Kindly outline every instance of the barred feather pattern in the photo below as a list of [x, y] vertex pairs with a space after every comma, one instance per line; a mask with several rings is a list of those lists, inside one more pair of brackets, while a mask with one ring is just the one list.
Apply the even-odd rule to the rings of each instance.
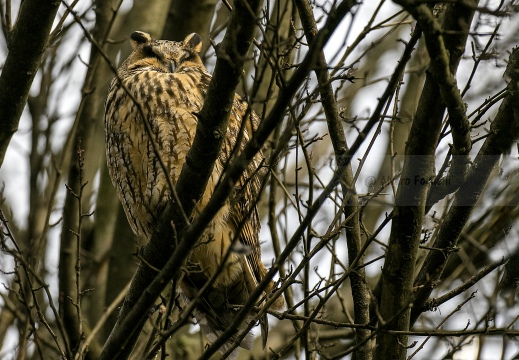
[[[168, 176], [174, 185], [179, 176], [195, 135], [197, 120], [196, 114], [201, 110], [211, 77], [204, 67], [198, 54], [201, 46], [201, 37], [192, 33], [182, 42], [155, 40], [143, 32], [134, 32], [131, 37], [133, 51], [121, 65], [116, 76], [111, 83], [105, 106], [106, 149], [108, 169], [131, 227], [136, 234], [150, 238], [160, 214], [171, 197]], [[239, 181], [236, 191], [217, 214], [195, 246], [188, 260], [188, 273], [181, 285], [182, 294], [189, 299], [193, 298], [205, 281], [214, 274], [231, 245], [238, 228], [242, 226], [238, 239], [248, 252], [231, 251], [223, 272], [219, 275], [207, 297], [203, 299], [194, 314], [209, 341], [213, 341], [232, 323], [236, 310], [236, 305], [242, 305], [267, 272], [261, 260], [258, 235], [260, 224], [255, 202], [260, 188], [259, 168], [263, 158], [259, 153]], [[203, 196], [197, 205], [199, 210], [207, 204], [235, 147], [238, 154], [242, 151], [258, 121], [257, 115], [247, 109], [247, 105], [236, 95], [230, 117], [226, 138]], [[279, 297], [271, 308], [281, 309], [285, 302]], [[248, 335], [239, 345], [249, 348], [251, 344], [251, 339]], [[148, 122], [151, 132], [147, 131], [144, 121]], [[229, 348], [234, 338], [222, 350]], [[155, 141], [158, 152], [153, 149]], [[273, 288], [272, 282], [268, 290]], [[160, 163], [159, 156], [165, 168]]]

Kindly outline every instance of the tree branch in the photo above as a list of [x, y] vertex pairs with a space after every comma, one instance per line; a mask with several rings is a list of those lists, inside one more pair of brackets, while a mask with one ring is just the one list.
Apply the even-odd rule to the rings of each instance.
[[[340, 160], [349, 150], [334, 95], [324, 51], [320, 50], [314, 70], [318, 80], [320, 95], [328, 127], [328, 130], [338, 165]], [[347, 163], [341, 184], [345, 204], [344, 208], [344, 216], [350, 219], [345, 225], [348, 248], [348, 257], [350, 261], [357, 258], [362, 247], [358, 206], [358, 198], [353, 179], [351, 163]], [[369, 320], [369, 303], [370, 295], [365, 276], [362, 259], [360, 256], [356, 270], [352, 272], [351, 277], [352, 296], [354, 303], [355, 324], [367, 324]], [[317, 27], [310, 3], [306, 0], [295, 0], [307, 40], [311, 44], [317, 32]], [[356, 334], [356, 342], [364, 344], [356, 351], [356, 359], [371, 359], [372, 355], [370, 338], [371, 332], [365, 329], [357, 329]]]
[[[392, 226], [386, 259], [381, 278], [381, 314], [384, 320], [392, 319], [392, 315], [406, 309], [388, 328], [394, 330], [408, 330], [410, 325], [410, 305], [412, 301], [413, 276], [423, 220], [426, 212], [426, 202], [430, 188], [430, 181], [434, 176], [435, 153], [440, 133], [445, 104], [449, 110], [450, 120], [457, 132], [456, 143], [457, 150], [464, 160], [454, 166], [459, 180], [463, 180], [470, 147], [466, 145], [467, 138], [469, 143], [468, 123], [463, 102], [456, 86], [453, 74], [459, 61], [458, 50], [450, 60], [442, 35], [442, 29], [426, 4], [419, 5], [401, 0], [394, 0], [413, 15], [418, 22], [418, 28], [424, 32], [426, 43], [431, 59], [428, 75], [406, 147], [406, 156], [396, 198], [395, 218]], [[375, 359], [404, 359], [406, 355], [407, 337], [383, 333], [379, 337]], [[459, 44], [462, 38], [467, 36], [468, 28], [460, 30], [460, 40], [452, 42], [452, 46]], [[444, 23], [443, 28], [457, 25]], [[465, 13], [470, 21], [472, 15]]]
[[456, 245], [462, 230], [482, 193], [485, 185], [494, 167], [502, 154], [508, 150], [519, 135], [519, 48], [515, 48], [511, 53], [505, 74], [509, 76], [508, 95], [503, 101], [495, 118], [491, 125], [489, 135], [475, 159], [464, 186], [459, 189], [455, 196], [453, 204], [444, 221], [440, 226], [436, 240], [431, 247], [442, 251], [430, 251], [417, 277], [415, 284], [431, 284], [418, 293], [415, 300], [415, 306], [411, 320], [415, 321], [433, 289], [434, 282], [442, 273], [451, 252]]
[[[424, 31], [424, 35], [431, 62], [429, 69], [431, 77], [438, 87], [443, 103], [447, 108], [449, 116], [448, 120], [452, 131], [453, 145], [452, 153], [453, 155], [451, 167], [444, 183], [449, 185], [432, 187], [429, 196], [428, 206], [454, 191], [461, 185], [467, 174], [470, 159], [468, 155], [472, 145], [470, 137], [470, 125], [466, 113], [466, 108], [454, 76], [465, 47], [466, 40], [474, 13], [473, 7], [477, 5], [478, 0], [469, 0], [462, 4], [451, 4], [446, 13], [442, 28], [437, 21], [428, 6], [424, 5], [414, 7], [405, 1], [396, 1], [410, 12]], [[467, 3], [473, 3], [472, 7], [468, 7]]]
[[60, 3], [53, 0], [27, 0], [22, 3], [18, 19], [11, 33], [7, 34], [9, 51], [0, 76], [0, 108], [2, 112], [0, 119], [0, 166], [2, 165], [6, 151], [12, 136], [18, 130], [18, 123], [26, 103], [31, 85], [40, 65], [43, 54], [48, 45], [49, 34]]

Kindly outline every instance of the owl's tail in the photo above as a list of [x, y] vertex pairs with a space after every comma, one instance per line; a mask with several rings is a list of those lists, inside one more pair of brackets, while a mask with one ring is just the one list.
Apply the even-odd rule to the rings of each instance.
[[[249, 281], [251, 279], [241, 279], [232, 286], [221, 288], [212, 287], [206, 294], [203, 299], [199, 299], [199, 303], [193, 314], [206, 338], [212, 343], [228, 329], [234, 320], [242, 305], [246, 303], [257, 284]], [[234, 343], [245, 333], [239, 344], [240, 347], [251, 350], [253, 344], [254, 338], [251, 332], [247, 332], [247, 327], [254, 318], [254, 310], [250, 315], [243, 321], [237, 331], [224, 345], [220, 347], [220, 353], [224, 354], [233, 347]], [[182, 291], [186, 297], [192, 300], [197, 292], [205, 282], [208, 279], [200, 273], [196, 274], [191, 273], [185, 277], [182, 286]], [[266, 316], [260, 320], [262, 327], [262, 334], [265, 344], [267, 327]], [[278, 310], [279, 306], [284, 306], [284, 301], [282, 299], [273, 304], [272, 308]], [[239, 348], [237, 348], [226, 358], [231, 360], [236, 358]], [[272, 289], [273, 285], [272, 283], [267, 291]], [[244, 277], [249, 278], [245, 271]]]
[[[233, 321], [239, 309], [232, 309], [232, 305], [227, 305], [226, 308], [218, 306], [216, 309], [214, 305], [209, 306], [204, 305], [200, 306], [195, 310], [194, 315], [202, 331], [211, 344], [216, 341], [230, 325]], [[252, 314], [241, 324], [237, 332], [222, 345], [219, 350], [222, 355], [226, 353], [233, 348], [234, 344], [240, 335], [247, 331], [246, 326], [252, 319]], [[254, 338], [251, 332], [247, 332], [239, 344], [240, 347], [248, 350], [252, 349]], [[232, 360], [236, 358], [239, 351], [238, 347], [236, 347], [227, 358]]]

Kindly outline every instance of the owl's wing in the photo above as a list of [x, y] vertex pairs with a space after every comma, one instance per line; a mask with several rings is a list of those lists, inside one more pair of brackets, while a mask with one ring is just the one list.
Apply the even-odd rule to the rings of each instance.
[[[250, 250], [246, 257], [247, 266], [251, 269], [254, 277], [254, 284], [250, 284], [252, 290], [263, 279], [266, 273], [266, 269], [261, 260], [261, 255], [259, 239], [260, 221], [257, 209], [257, 203], [261, 188], [262, 180], [265, 175], [266, 171], [263, 165], [264, 158], [262, 153], [259, 152], [244, 172], [243, 177], [239, 180], [236, 193], [231, 199], [231, 210], [230, 217], [234, 225], [237, 229], [241, 228], [239, 240], [243, 244], [247, 246]], [[249, 141], [259, 124], [259, 117], [252, 111], [248, 110], [248, 106], [245, 101], [241, 100], [239, 96], [236, 96], [233, 109], [237, 113], [230, 116], [236, 115], [243, 120], [240, 124], [243, 132], [242, 139], [238, 145], [241, 153], [245, 147], [245, 144]], [[275, 302], [271, 305], [271, 309], [280, 310], [285, 307], [285, 303], [282, 297], [278, 297]], [[272, 280], [266, 289], [266, 293], [272, 292], [274, 285]], [[237, 124], [230, 122], [229, 131], [236, 131], [232, 126]]]
[[[231, 200], [231, 208], [230, 217], [233, 224], [240, 232], [239, 241], [247, 247], [249, 251], [245, 257], [244, 266], [244, 273], [248, 291], [253, 291], [266, 274], [266, 270], [261, 259], [261, 255], [259, 239], [260, 221], [257, 209], [257, 203], [261, 187], [261, 181], [265, 171], [261, 167], [264, 159], [263, 154], [259, 152], [247, 168], [238, 183], [237, 190]], [[241, 126], [241, 140], [237, 147], [242, 151], [258, 125], [259, 119], [255, 113], [247, 111], [246, 104], [237, 96], [233, 108], [238, 114], [231, 114], [231, 120], [234, 115], [239, 116], [236, 118], [242, 119]], [[265, 313], [260, 319], [261, 332], [261, 336], [263, 340], [263, 348], [265, 348], [268, 336], [268, 321]], [[280, 310], [286, 306], [282, 297], [278, 297], [270, 307], [275, 310]], [[274, 284], [271, 280], [266, 289], [266, 294], [270, 293], [274, 289]], [[236, 122], [230, 121], [229, 131], [234, 132], [233, 125], [236, 126]]]
[[251, 210], [249, 206], [243, 206], [243, 204], [236, 204], [231, 212], [231, 217], [234, 224], [237, 229], [241, 226], [239, 241], [243, 244], [247, 246], [247, 250], [246, 260], [253, 273], [254, 277], [253, 282], [254, 280], [254, 286], [261, 281], [265, 274], [266, 270], [261, 260], [259, 239], [258, 234], [260, 227], [258, 214], [255, 208]]
[[[261, 255], [259, 239], [260, 223], [256, 205], [261, 187], [261, 179], [264, 172], [260, 167], [264, 158], [260, 151], [254, 158], [238, 182], [236, 190], [231, 199], [231, 206], [230, 219], [235, 227], [240, 230], [239, 241], [248, 248], [246, 258], [247, 262], [253, 273], [255, 284], [250, 284], [255, 286], [264, 276], [266, 271], [261, 260]], [[236, 95], [228, 129], [232, 137], [237, 138], [239, 143], [235, 145], [240, 152], [244, 150], [246, 144], [252, 136], [252, 132], [257, 128], [259, 119], [255, 113], [247, 109], [247, 104], [237, 95]]]

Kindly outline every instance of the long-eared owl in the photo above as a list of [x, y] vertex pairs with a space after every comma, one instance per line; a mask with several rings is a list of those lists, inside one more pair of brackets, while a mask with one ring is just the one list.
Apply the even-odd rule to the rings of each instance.
[[[112, 80], [105, 106], [106, 150], [109, 172], [133, 231], [137, 234], [150, 238], [160, 214], [169, 200], [171, 192], [168, 180], [175, 185], [194, 139], [197, 122], [197, 114], [202, 108], [211, 77], [200, 60], [201, 39], [198, 34], [191, 34], [182, 42], [152, 39], [148, 33], [134, 32], [131, 36], [133, 51], [118, 69], [117, 76]], [[230, 251], [226, 265], [213, 284], [211, 293], [199, 303], [195, 316], [210, 341], [214, 341], [220, 333], [228, 327], [236, 311], [236, 305], [242, 305], [267, 272], [261, 260], [258, 236], [260, 225], [256, 205], [260, 184], [258, 176], [262, 155], [258, 154], [239, 182], [235, 192], [214, 218], [194, 248], [188, 260], [188, 272], [179, 288], [187, 299], [193, 298], [202, 284], [216, 272], [225, 254]], [[241, 152], [259, 120], [253, 112], [248, 110], [244, 101], [236, 94], [232, 109], [226, 138], [205, 191], [197, 206], [200, 211], [208, 202], [233, 151]], [[248, 251], [233, 251], [232, 241], [236, 236]], [[279, 297], [271, 308], [277, 309], [283, 307], [284, 301]], [[249, 348], [251, 339], [249, 335], [240, 345]], [[273, 288], [272, 282], [268, 290]]]

